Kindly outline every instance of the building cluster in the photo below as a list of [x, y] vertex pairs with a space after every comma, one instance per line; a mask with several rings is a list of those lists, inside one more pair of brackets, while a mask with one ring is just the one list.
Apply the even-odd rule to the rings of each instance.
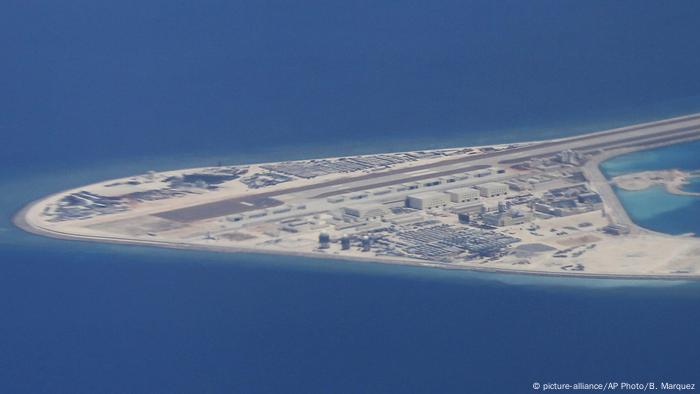
[[354, 246], [360, 248], [361, 251], [368, 252], [372, 250], [372, 247], [382, 238], [367, 234], [361, 235], [343, 235], [335, 240], [326, 232], [321, 232], [319, 235], [319, 250], [329, 249], [331, 243], [339, 243], [341, 250], [349, 250]]
[[[512, 206], [516, 204], [523, 205], [529, 204], [532, 200], [532, 195], [509, 197], [509, 188], [507, 184], [495, 182], [486, 182], [472, 187], [464, 187], [440, 191], [434, 190], [410, 194], [405, 197], [405, 206], [408, 212], [422, 211], [427, 212], [438, 211], [456, 214], [461, 223], [482, 223], [488, 226], [502, 227], [526, 223], [533, 219], [533, 214], [529, 208], [519, 209]], [[422, 215], [407, 215], [403, 212], [395, 212], [399, 207], [388, 208], [384, 203], [367, 203], [351, 205], [342, 208], [343, 218], [346, 222], [356, 222], [377, 220], [381, 219], [397, 225], [404, 225], [411, 224], [421, 221]], [[507, 198], [498, 203], [498, 211], [490, 211], [480, 199], [502, 197]], [[400, 213], [404, 215], [395, 215]]]
[[513, 149], [518, 145], [509, 145], [501, 147], [486, 147], [478, 149], [470, 148], [437, 150], [395, 153], [325, 159], [284, 162], [260, 166], [264, 169], [278, 173], [301, 178], [309, 179], [325, 175], [361, 171], [369, 171], [384, 168], [403, 163], [426, 159], [431, 159], [456, 155], [467, 155]]
[[464, 203], [471, 202], [479, 200], [480, 195], [479, 190], [471, 187], [462, 187], [464, 188], [453, 189], [447, 190], [445, 193], [449, 195], [450, 201], [454, 203]]
[[[281, 206], [256, 210], [227, 216], [226, 220], [233, 223], [242, 222], [251, 219], [265, 218], [270, 216], [287, 214], [291, 212], [304, 211], [308, 208], [306, 204], [286, 204]], [[284, 223], [284, 220], [280, 221]]]
[[564, 167], [570, 168], [575, 167], [577, 168], [583, 165], [590, 159], [591, 155], [572, 150], [565, 150], [550, 156], [538, 157], [534, 157], [524, 161], [512, 167], [517, 169], [536, 170], [547, 172], [556, 171]]
[[446, 207], [450, 201], [450, 197], [447, 193], [436, 191], [429, 191], [410, 195], [406, 197], [406, 205], [411, 208], [423, 210], [427, 210]]
[[503, 252], [508, 245], [519, 242], [519, 239], [494, 232], [480, 230], [443, 224], [434, 226], [422, 227], [397, 234], [397, 238], [411, 246], [406, 247], [405, 251], [420, 258], [431, 259], [435, 257], [441, 257], [458, 254], [465, 251], [476, 256], [493, 256]]
[[533, 220], [534, 214], [529, 210], [514, 209], [509, 202], [501, 201], [498, 205], [498, 211], [487, 212], [482, 215], [482, 219], [485, 225], [499, 227], [524, 224]]
[[[566, 216], [601, 209], [603, 203], [599, 194], [590, 190], [586, 183], [570, 183], [571, 174], [565, 174], [566, 179], [559, 179], [565, 186], [552, 188], [535, 195], [531, 192], [512, 195], [509, 183], [489, 181], [486, 177], [495, 171], [490, 170], [479, 175], [486, 182], [462, 187], [445, 187], [450, 179], [438, 178], [425, 180], [415, 189], [426, 189], [404, 195], [404, 199], [386, 203], [374, 202], [354, 203], [342, 207], [329, 223], [339, 231], [354, 231], [355, 236], [344, 235], [342, 250], [348, 250], [352, 244], [365, 251], [371, 250], [377, 254], [446, 262], [498, 256], [507, 252], [512, 244], [520, 242], [518, 238], [493, 230], [497, 227], [521, 225], [532, 221], [536, 217]], [[459, 224], [446, 223], [440, 218], [450, 214], [457, 215]], [[497, 206], [486, 206], [488, 200], [499, 199]], [[622, 233], [625, 229], [611, 228], [604, 231]], [[361, 199], [372, 195], [372, 191], [365, 191]], [[442, 189], [432, 187], [436, 185], [443, 185]], [[324, 246], [330, 242], [324, 237]], [[343, 196], [351, 201], [353, 196]], [[403, 206], [395, 204], [403, 201]]]
[[287, 232], [294, 233], [317, 230], [326, 228], [328, 225], [326, 218], [321, 215], [311, 215], [307, 216], [298, 216], [279, 221], [280, 229]]
[[384, 204], [376, 203], [367, 203], [346, 207], [343, 208], [343, 213], [351, 219], [372, 220], [379, 219], [391, 212]]
[[[391, 194], [412, 192], [421, 193], [424, 191], [434, 191], [438, 186], [442, 187], [471, 179], [484, 178], [498, 174], [504, 174], [505, 170], [497, 168], [488, 168], [486, 169], [476, 170], [417, 181], [404, 183], [392, 186], [384, 187], [348, 194], [344, 194], [328, 197], [326, 201], [334, 204], [344, 202], [349, 202], [376, 197], [383, 197]], [[458, 202], [452, 199], [458, 199], [457, 195], [464, 195], [463, 199], [472, 200], [476, 194], [481, 195], [478, 187], [475, 192], [461, 189], [474, 189], [472, 188], [460, 188], [456, 185], [454, 189], [444, 191], [439, 193], [448, 193], [446, 198], [448, 202]], [[499, 184], [501, 188], [505, 187], [507, 190], [507, 185]]]
[[58, 222], [63, 221], [81, 219], [85, 219], [99, 215], [111, 214], [126, 211], [129, 207], [126, 200], [121, 197], [113, 197], [100, 195], [86, 191], [80, 191], [66, 196], [59, 200], [54, 206], [50, 221]]
[[450, 262], [456, 259], [468, 260], [476, 258], [493, 257], [506, 253], [510, 245], [519, 242], [520, 239], [496, 232], [473, 228], [444, 224], [437, 220], [428, 220], [424, 219], [409, 226], [386, 226], [373, 230], [352, 235], [345, 234], [335, 240], [326, 232], [319, 233], [318, 244], [319, 250], [328, 249], [332, 243], [339, 243], [341, 250], [348, 250], [354, 248], [364, 252], [374, 252], [379, 255], [385, 255], [415, 258], [426, 260]]
[[541, 190], [546, 188], [553, 183], [561, 179], [562, 178], [554, 174], [549, 174], [544, 173], [540, 174], [533, 174], [525, 175], [513, 178], [505, 182], [511, 190], [518, 191], [518, 192], [536, 190]]
[[413, 152], [389, 154], [383, 154], [332, 159], [324, 159], [314, 160], [285, 162], [260, 166], [263, 168], [272, 171], [301, 178], [308, 179], [329, 174], [344, 173], [382, 168], [402, 163], [415, 161], [421, 159], [441, 157], [447, 154], [441, 151], [420, 151], [418, 152]]
[[181, 197], [189, 194], [193, 194], [193, 192], [185, 189], [180, 189], [162, 188], [158, 189], [139, 191], [130, 193], [120, 196], [127, 201], [138, 201], [136, 202], [153, 201], [162, 200], [172, 198]]
[[384, 248], [396, 255], [401, 255], [428, 260], [450, 261], [457, 257], [462, 257], [466, 259], [478, 257], [493, 257], [505, 252], [509, 245], [519, 242], [519, 239], [495, 232], [454, 225], [442, 224], [436, 221], [430, 221], [423, 223], [418, 223], [407, 229], [402, 229], [390, 234], [383, 239]]
[[[572, 163], [586, 159], [577, 153], [567, 151], [553, 157], [532, 159], [523, 164], [532, 168], [522, 174], [493, 167], [432, 177], [346, 193], [328, 196], [309, 209], [288, 204], [279, 207], [263, 209], [227, 217], [230, 222], [245, 220], [245, 225], [261, 218], [260, 222], [276, 223], [278, 232], [318, 234], [318, 250], [371, 252], [377, 255], [404, 257], [433, 261], [454, 262], [503, 256], [521, 239], [513, 236], [515, 230], [501, 231], [499, 227], [518, 226], [539, 219], [583, 213], [602, 208], [601, 196], [590, 190], [580, 172]], [[267, 169], [269, 173], [258, 174], [257, 184], [264, 185], [269, 174], [277, 174], [285, 178], [270, 179], [270, 183], [295, 176], [306, 178], [337, 172], [364, 170], [417, 159], [404, 157], [410, 153], [302, 162], [281, 163]], [[605, 231], [625, 231], [617, 228]]]
[[[473, 187], [469, 187], [454, 189], [443, 191], [429, 191], [408, 195], [406, 198], [406, 206], [411, 208], [423, 210], [428, 210], [447, 207], [451, 203], [456, 203], [463, 204], [476, 202], [482, 197], [487, 198], [503, 196], [507, 195], [509, 191], [509, 186], [503, 183], [491, 182], [487, 182]], [[474, 204], [466, 204], [470, 207]]]
[[541, 214], [560, 217], [574, 215], [601, 209], [603, 205], [602, 197], [599, 194], [588, 189], [587, 184], [579, 184], [550, 190], [544, 193], [542, 197], [534, 200], [533, 205], [534, 210]]
[[[107, 215], [128, 211], [133, 203], [155, 201], [181, 197], [193, 194], [199, 194], [219, 189], [220, 184], [237, 179], [248, 171], [248, 167], [228, 166], [201, 169], [197, 172], [157, 178], [156, 174], [152, 171], [139, 178], [133, 178], [126, 181], [113, 182], [104, 186], [112, 189], [110, 195], [104, 195], [83, 190], [65, 196], [43, 213], [50, 221], [57, 222], [71, 220], [82, 220], [101, 215]], [[124, 185], [134, 187], [132, 192], [117, 194], [117, 187]]]
[[271, 186], [286, 182], [293, 180], [293, 178], [287, 175], [282, 174], [271, 171], [265, 171], [267, 172], [257, 173], [243, 178], [242, 177], [240, 181], [250, 188], [255, 189]]
[[247, 167], [238, 167], [231, 166], [227, 167], [218, 167], [207, 169], [203, 171], [194, 173], [186, 173], [166, 178], [165, 181], [169, 183], [170, 188], [187, 188], [216, 189], [217, 185], [237, 179], [243, 175], [248, 171]]
[[602, 230], [606, 233], [613, 235], [622, 235], [629, 234], [630, 230], [628, 226], [621, 224], [612, 224], [605, 226]]
[[589, 157], [580, 152], [569, 149], [561, 152], [555, 155], [554, 159], [564, 164], [567, 164], [575, 166], [580, 166], [584, 164]]

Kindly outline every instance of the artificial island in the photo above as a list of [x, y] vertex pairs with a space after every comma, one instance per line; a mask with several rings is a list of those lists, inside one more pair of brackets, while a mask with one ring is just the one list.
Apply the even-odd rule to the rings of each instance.
[[406, 152], [154, 172], [98, 183], [58, 193], [29, 204], [14, 217], [15, 224], [28, 231], [50, 237], [232, 252], [261, 252], [462, 269], [540, 274], [635, 278], [700, 278], [700, 239], [690, 234], [676, 236], [649, 231], [633, 223], [612, 189], [618, 187], [634, 190], [663, 183], [670, 192], [686, 193], [678, 186], [692, 174], [673, 171], [632, 174], [609, 180], [599, 170], [599, 164], [610, 157], [638, 150], [700, 139], [700, 114], [685, 116], [560, 139], [488, 146]]

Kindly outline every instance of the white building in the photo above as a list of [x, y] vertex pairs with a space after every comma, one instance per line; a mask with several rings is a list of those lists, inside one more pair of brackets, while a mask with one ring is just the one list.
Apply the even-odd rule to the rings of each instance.
[[483, 203], [475, 202], [467, 203], [453, 206], [451, 209], [452, 212], [457, 213], [480, 214], [485, 211], [485, 207]]
[[514, 210], [509, 210], [505, 212], [490, 212], [483, 215], [484, 224], [485, 223], [492, 226], [496, 226], [500, 227], [505, 226], [517, 225], [532, 221], [534, 216], [531, 212], [527, 211], [523, 212]]
[[439, 178], [443, 184], [449, 183], [453, 183], [457, 181], [457, 177], [453, 175], [448, 175], [450, 176], [444, 176]]
[[369, 203], [365, 204], [361, 204], [349, 207], [344, 207], [343, 210], [345, 214], [361, 219], [377, 219], [389, 213], [389, 211], [384, 205], [377, 203]]
[[478, 170], [473, 172], [474, 176], [477, 177], [486, 177], [491, 175], [492, 174], [492, 170], [490, 169], [487, 169], [483, 170]]
[[508, 194], [508, 189], [509, 191], [508, 185], [502, 183], [492, 182], [481, 184], [476, 186], [478, 189], [482, 197], [491, 197], [500, 196]]
[[450, 196], [450, 200], [455, 203], [462, 203], [475, 201], [479, 200], [480, 193], [479, 190], [470, 187], [461, 188], [448, 190], [445, 192]]
[[450, 195], [440, 192], [435, 191], [433, 192], [429, 192], [419, 193], [407, 196], [406, 201], [406, 205], [411, 208], [420, 209], [429, 209], [446, 206], [450, 201]]
[[517, 191], [525, 191], [533, 189], [533, 188], [532, 184], [526, 181], [518, 179], [516, 179], [506, 182], [510, 189]]

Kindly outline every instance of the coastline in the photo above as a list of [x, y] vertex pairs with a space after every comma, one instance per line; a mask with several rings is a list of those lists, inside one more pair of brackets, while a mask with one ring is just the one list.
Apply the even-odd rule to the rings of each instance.
[[[91, 236], [78, 235], [54, 231], [30, 224], [26, 219], [26, 213], [35, 206], [47, 198], [64, 193], [64, 191], [31, 202], [20, 209], [12, 217], [13, 225], [24, 231], [35, 235], [70, 241], [91, 242], [130, 246], [138, 246], [221, 253], [243, 253], [273, 256], [293, 256], [317, 259], [330, 259], [341, 262], [358, 262], [376, 264], [389, 264], [450, 271], [462, 271], [480, 273], [503, 274], [512, 274], [538, 277], [625, 280], [681, 281], [700, 281], [700, 275], [674, 274], [663, 275], [625, 274], [556, 272], [490, 267], [466, 266], [457, 266], [444, 263], [384, 257], [345, 256], [332, 254], [312, 253], [296, 251], [285, 251], [270, 249], [262, 249], [197, 245], [182, 243], [162, 241], [147, 241], [140, 239], [130, 239], [119, 237]], [[642, 228], [644, 231], [665, 236], [669, 235]]]
[[[461, 265], [410, 258], [388, 257], [383, 255], [370, 257], [353, 255], [352, 256], [327, 253], [233, 246], [219, 246], [160, 240], [98, 235], [77, 234], [50, 229], [29, 221], [26, 214], [35, 207], [45, 201], [74, 190], [82, 189], [82, 187], [58, 192], [31, 202], [12, 215], [12, 221], [15, 226], [27, 232], [42, 236], [59, 239], [116, 244], [146, 246], [186, 250], [195, 250], [226, 253], [247, 253], [269, 255], [281, 255], [298, 256], [319, 259], [330, 259], [342, 261], [357, 261], [381, 264], [394, 264], [426, 268], [435, 268], [445, 270], [459, 270], [490, 273], [506, 273], [539, 276], [578, 278], [677, 280], [700, 280], [700, 274], [675, 273], [669, 274], [641, 274], [552, 271], [522, 269], [472, 265]], [[658, 237], [671, 238], [675, 236], [650, 230], [640, 226], [632, 221], [611, 187], [609, 181], [600, 168], [602, 162], [613, 157], [640, 150], [652, 149], [659, 146], [675, 144], [698, 139], [694, 136], [682, 136], [670, 141], [655, 141], [644, 144], [635, 144], [612, 148], [597, 156], [587, 164], [584, 170], [594, 175], [593, 183], [605, 197], [608, 204], [612, 203], [615, 207], [611, 212], [617, 217], [616, 221], [630, 226], [635, 233], [653, 235]], [[514, 145], [525, 146], [583, 140], [596, 136], [607, 135], [620, 130], [632, 130], [641, 128], [647, 125], [664, 125], [675, 121], [699, 118], [700, 114], [689, 115], [606, 130], [580, 135], [537, 141], [515, 142]], [[468, 147], [457, 147], [444, 150], [461, 149]]]
[[700, 192], [694, 192], [683, 190], [683, 187], [689, 183], [691, 178], [695, 176], [690, 172], [686, 172], [675, 168], [668, 170], [642, 171], [613, 177], [611, 181], [623, 190], [630, 191], [642, 191], [657, 185], [662, 186], [669, 194], [693, 196], [700, 196]]
[[[656, 231], [641, 226], [632, 220], [627, 211], [610, 185], [614, 183], [614, 179], [620, 176], [608, 176], [602, 168], [603, 163], [614, 158], [635, 152], [649, 150], [672, 145], [681, 144], [698, 140], [695, 138], [689, 138], [685, 139], [680, 139], [676, 141], [668, 142], [661, 142], [647, 145], [642, 148], [638, 147], [625, 147], [606, 152], [598, 156], [590, 163], [595, 169], [605, 180], [603, 187], [610, 189], [610, 197], [620, 204], [621, 209], [617, 211], [623, 213], [627, 218], [628, 223], [643, 231], [654, 234], [665, 236], [675, 237], [676, 236]], [[698, 196], [700, 193], [688, 192], [676, 188], [670, 189], [666, 184], [665, 189], [668, 193], [678, 195], [685, 195]]]

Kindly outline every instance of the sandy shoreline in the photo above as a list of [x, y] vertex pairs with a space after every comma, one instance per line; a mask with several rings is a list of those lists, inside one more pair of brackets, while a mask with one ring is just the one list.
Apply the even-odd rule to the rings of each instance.
[[289, 252], [274, 250], [252, 249], [232, 247], [221, 247], [159, 241], [132, 240], [116, 237], [81, 236], [53, 231], [33, 226], [25, 220], [25, 214], [33, 206], [42, 200], [37, 200], [20, 209], [13, 217], [12, 221], [15, 226], [29, 233], [56, 239], [87, 242], [105, 243], [122, 245], [156, 247], [185, 250], [227, 253], [245, 253], [261, 255], [275, 255], [304, 257], [318, 259], [331, 259], [339, 261], [372, 263], [373, 264], [390, 264], [442, 270], [456, 270], [481, 273], [499, 273], [546, 277], [593, 279], [646, 280], [700, 281], [700, 275], [679, 274], [675, 275], [643, 275], [592, 273], [588, 272], [580, 273], [555, 272], [545, 271], [510, 269], [492, 267], [464, 266], [458, 266], [435, 262], [424, 262], [382, 257], [371, 257], [345, 256], [330, 254], [300, 252], [296, 251]]
[[613, 177], [612, 181], [621, 189], [629, 191], [641, 191], [658, 185], [663, 186], [668, 193], [677, 195], [700, 196], [700, 193], [683, 190], [683, 187], [689, 183], [691, 178], [697, 176], [693, 171], [684, 171], [677, 169], [671, 169], [669, 170], [645, 171], [621, 175]]
[[[608, 239], [603, 254], [599, 250], [586, 260], [592, 264], [592, 269], [568, 271], [564, 266], [543, 262], [532, 265], [532, 269], [512, 268], [520, 264], [510, 260], [493, 263], [482, 259], [456, 263], [425, 260], [414, 257], [390, 257], [385, 254], [365, 255], [361, 253], [347, 254], [321, 252], [316, 249], [283, 248], [275, 244], [218, 243], [197, 241], [189, 242], [174, 238], [153, 238], [140, 234], [105, 232], [103, 227], [91, 227], [100, 224], [100, 217], [76, 221], [69, 225], [56, 225], [42, 218], [42, 209], [47, 203], [69, 193], [92, 187], [99, 187], [107, 181], [59, 192], [29, 203], [15, 214], [12, 221], [15, 226], [30, 233], [59, 239], [95, 242], [229, 253], [245, 253], [267, 255], [282, 255], [321, 259], [403, 265], [417, 267], [492, 273], [505, 273], [535, 276], [641, 280], [700, 280], [700, 273], [694, 259], [700, 249], [695, 242], [645, 229], [632, 222], [597, 165], [600, 161], [636, 150], [654, 148], [655, 142], [642, 146], [613, 148], [597, 155], [581, 169], [593, 178], [590, 182], [612, 209], [606, 214], [611, 214], [614, 222], [627, 224], [636, 238], [619, 238], [625, 246], [610, 246], [612, 239]], [[596, 136], [606, 136], [618, 130], [633, 130], [648, 127], [667, 127], [674, 122], [697, 122], [699, 114], [685, 116], [580, 135], [540, 141], [530, 141], [511, 145], [549, 144], [556, 142], [568, 143]], [[627, 247], [630, 252], [648, 253], [646, 258], [651, 265], [655, 256], [662, 256], [647, 248], [649, 242], [667, 242], [669, 247], [682, 247], [684, 252], [672, 256], [676, 269], [661, 269], [656, 265], [634, 267], [636, 257], [619, 250]], [[224, 196], [237, 196], [252, 192], [240, 187], [207, 194], [197, 194], [175, 201], [181, 205], [194, 201], [200, 203], [220, 199]], [[148, 215], [157, 214], [163, 205], [148, 203], [142, 208], [115, 215], [122, 222], [139, 218], [131, 214]], [[296, 180], [294, 186], [276, 185], [270, 189], [283, 191], [297, 187], [303, 195], [304, 186], [332, 178], [322, 177], [318, 180]], [[584, 232], [570, 238], [575, 245], [589, 234]], [[349, 182], [353, 182], [353, 176], [338, 175]], [[442, 166], [449, 165], [455, 160], [442, 158], [449, 164], [438, 163]], [[178, 169], [160, 174], [177, 174]], [[260, 163], [240, 166], [261, 167]], [[444, 148], [449, 150], [481, 147]], [[625, 260], [616, 262], [614, 255]], [[179, 172], [194, 171], [199, 169], [186, 169]], [[404, 172], [410, 175], [422, 171]], [[399, 164], [398, 168], [405, 168], [406, 164]], [[592, 223], [599, 223], [601, 219], [594, 219]], [[118, 180], [123, 181], [134, 177], [126, 177]], [[689, 264], [687, 269], [678, 267]], [[522, 242], [537, 242], [532, 240]]]

